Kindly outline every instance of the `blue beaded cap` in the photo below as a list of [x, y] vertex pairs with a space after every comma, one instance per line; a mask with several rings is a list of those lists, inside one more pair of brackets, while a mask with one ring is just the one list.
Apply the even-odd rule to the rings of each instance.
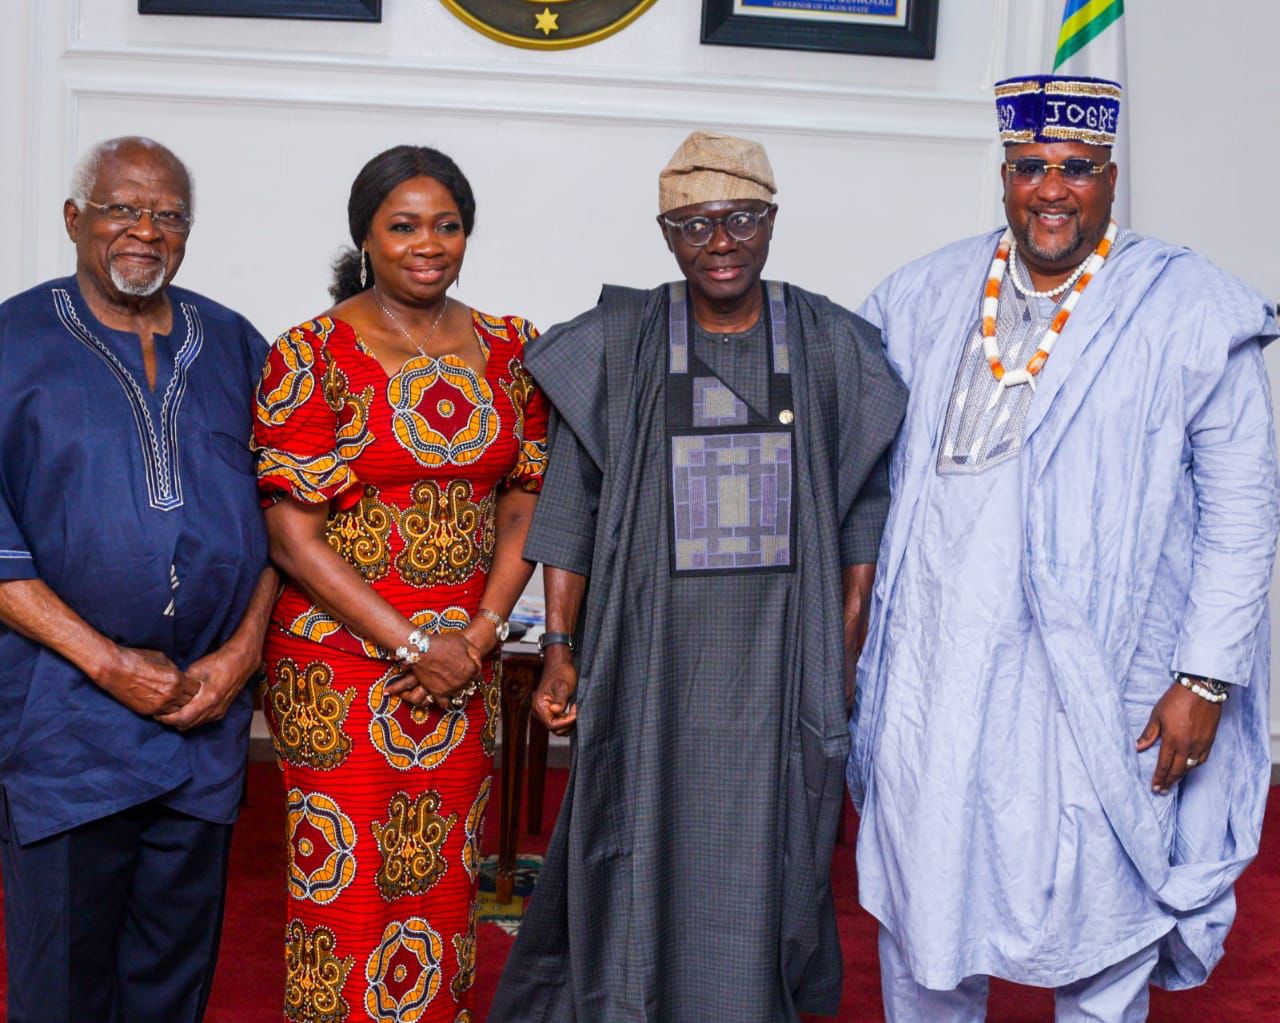
[[1033, 75], [1006, 79], [996, 84], [995, 91], [999, 130], [1003, 144], [1074, 141], [1109, 147], [1115, 143], [1122, 90], [1120, 84], [1105, 79], [1076, 76]]

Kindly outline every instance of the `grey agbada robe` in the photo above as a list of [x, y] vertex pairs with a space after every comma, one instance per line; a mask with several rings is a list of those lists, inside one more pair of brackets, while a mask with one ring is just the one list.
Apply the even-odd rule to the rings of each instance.
[[835, 1014], [841, 997], [842, 964], [828, 878], [849, 743], [843, 689], [841, 566], [874, 561], [888, 503], [884, 455], [902, 419], [906, 391], [883, 358], [877, 330], [821, 296], [788, 287], [786, 305], [795, 423], [795, 572], [671, 576], [664, 393], [667, 381], [668, 290], [605, 289], [600, 306], [548, 332], [526, 351], [526, 364], [557, 409], [550, 468], [525, 555], [590, 577], [580, 633], [577, 739], [569, 783], [541, 875], [490, 1013], [491, 1023], [691, 1023], [703, 1020], [766, 1023], [797, 1020], [799, 1011]]

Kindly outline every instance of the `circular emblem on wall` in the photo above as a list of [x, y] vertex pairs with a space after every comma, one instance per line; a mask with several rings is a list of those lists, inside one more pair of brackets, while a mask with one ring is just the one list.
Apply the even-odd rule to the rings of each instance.
[[568, 48], [594, 43], [626, 27], [653, 4], [655, 0], [440, 0], [446, 7], [474, 29], [509, 45], [540, 49]]

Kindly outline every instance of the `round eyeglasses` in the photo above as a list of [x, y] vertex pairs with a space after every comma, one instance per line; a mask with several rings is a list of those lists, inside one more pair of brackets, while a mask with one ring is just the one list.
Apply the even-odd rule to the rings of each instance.
[[192, 224], [192, 217], [187, 213], [179, 210], [165, 209], [152, 209], [121, 203], [102, 204], [86, 199], [85, 204], [101, 211], [105, 219], [112, 223], [122, 225], [131, 225], [139, 223], [143, 214], [149, 214], [155, 227], [169, 233], [184, 233], [189, 230]]
[[1080, 187], [1089, 186], [1110, 164], [1110, 160], [1099, 164], [1086, 158], [1070, 158], [1060, 163], [1050, 163], [1040, 158], [1024, 157], [1014, 160], [1005, 162], [1004, 166], [1014, 184], [1018, 185], [1033, 186], [1042, 184], [1049, 171], [1057, 170], [1061, 173], [1064, 183], [1069, 186]]
[[735, 241], [744, 242], [750, 240], [757, 233], [760, 223], [768, 217], [777, 207], [771, 204], [763, 211], [740, 210], [731, 212], [722, 217], [712, 218], [697, 216], [681, 220], [672, 220], [664, 215], [660, 218], [667, 227], [678, 229], [685, 243], [695, 247], [703, 247], [710, 243], [718, 226], [722, 226], [729, 237]]

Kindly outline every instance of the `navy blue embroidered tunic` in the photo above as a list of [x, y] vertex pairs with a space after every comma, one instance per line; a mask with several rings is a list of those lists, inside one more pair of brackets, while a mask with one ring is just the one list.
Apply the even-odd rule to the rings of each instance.
[[[0, 305], [0, 580], [39, 578], [98, 631], [122, 645], [156, 649], [183, 668], [225, 642], [238, 626], [267, 558], [249, 443], [255, 386], [268, 346], [245, 318], [190, 291], [171, 287], [173, 333], [155, 337], [157, 372], [155, 391], [148, 387], [138, 336], [107, 328], [93, 317], [73, 277], [45, 283]], [[62, 657], [0, 624], [0, 779], [8, 804], [10, 825], [25, 844], [155, 798], [178, 810], [215, 823], [233, 821], [239, 801], [251, 713], [250, 693], [244, 690], [222, 720], [183, 734], [122, 706]]]

